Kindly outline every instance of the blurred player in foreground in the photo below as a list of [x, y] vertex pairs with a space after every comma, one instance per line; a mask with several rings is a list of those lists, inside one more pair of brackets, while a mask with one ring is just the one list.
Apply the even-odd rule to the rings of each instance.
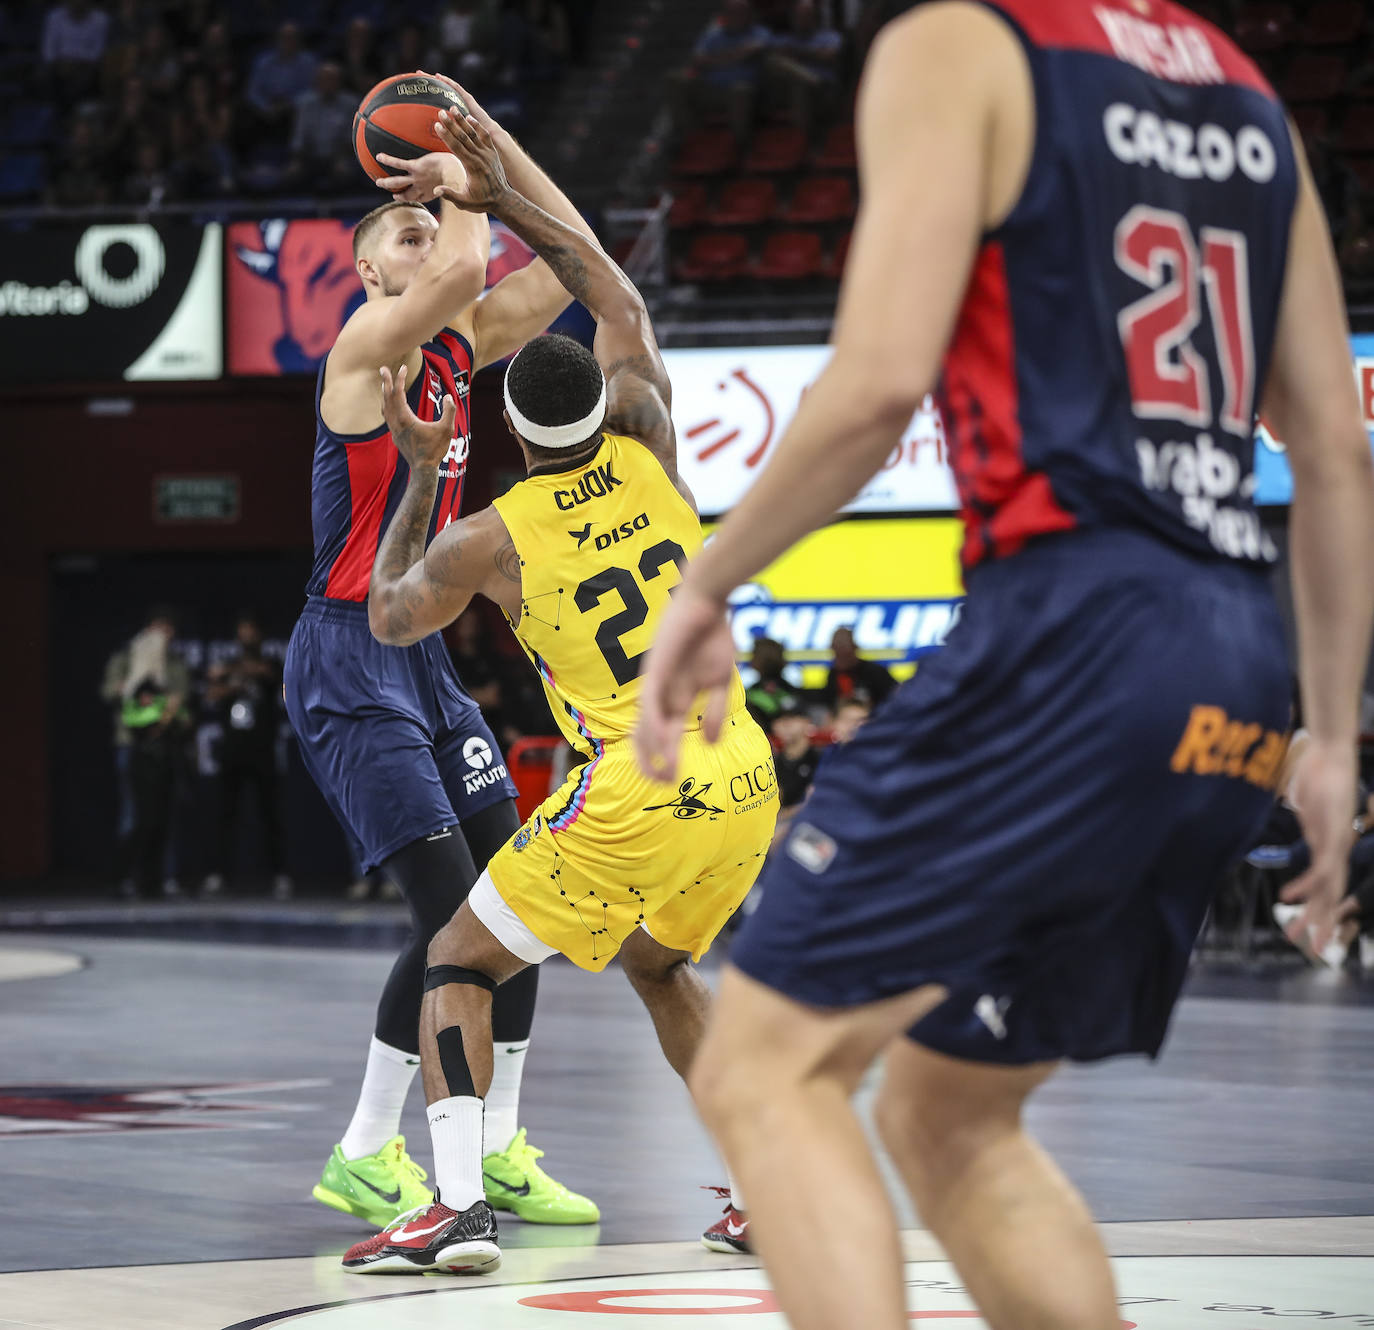
[[[909, 1323], [895, 1219], [849, 1097], [871, 1063], [886, 1054], [876, 1122], [926, 1224], [948, 1252], [988, 1325], [1006, 1330], [1106, 1330], [1119, 1322], [1110, 1267], [1084, 1201], [1022, 1128], [1022, 1104], [1061, 1061], [1159, 1050], [1214, 883], [1263, 821], [1284, 753], [1289, 711], [1284, 642], [1265, 574], [1274, 555], [1251, 503], [1256, 395], [1288, 448], [1296, 485], [1290, 527], [1305, 714], [1311, 737], [1292, 787], [1314, 863], [1288, 890], [1324, 941], [1343, 893], [1356, 760], [1357, 704], [1374, 614], [1374, 480], [1352, 380], [1339, 280], [1318, 199], [1281, 107], [1250, 61], [1210, 25], [1160, 0], [956, 0], [924, 6], [890, 23], [871, 53], [857, 112], [863, 197], [833, 330], [834, 353], [760, 477], [687, 573], [660, 625], [645, 671], [637, 744], [646, 774], [674, 776], [683, 718], [734, 675], [726, 597], [851, 498], [888, 455], [925, 392], [939, 389], [963, 506], [968, 600], [947, 645], [822, 767], [811, 798], [762, 876], [762, 902], [738, 935], [691, 1086], [749, 1199], [753, 1235], [792, 1327], [894, 1330]], [[824, 1214], [843, 1205], [843, 1258]]]
[[615, 955], [648, 1009], [669, 1063], [685, 1078], [705, 1027], [710, 994], [693, 966], [749, 891], [771, 840], [779, 800], [769, 740], [746, 710], [742, 685], [732, 665], [711, 721], [720, 742], [705, 744], [698, 715], [687, 724], [683, 777], [668, 785], [641, 776], [628, 740], [636, 712], [641, 656], [688, 558], [702, 547], [693, 497], [678, 475], [668, 380], [641, 295], [596, 245], [509, 187], [492, 137], [478, 122], [444, 115], [442, 131], [468, 170], [465, 189], [442, 191], [446, 200], [496, 216], [535, 250], [596, 319], [595, 356], [570, 339], [552, 336], [529, 341], [512, 361], [505, 379], [506, 420], [526, 459], [528, 476], [486, 510], [447, 527], [425, 550], [453, 405], [436, 421], [420, 421], [404, 396], [405, 372], [381, 371], [385, 418], [409, 468], [409, 484], [372, 569], [368, 616], [378, 640], [403, 647], [451, 622], [478, 593], [500, 605], [539, 675], [562, 733], [586, 759], [491, 860], [466, 901], [430, 944], [421, 1032], [422, 1071], [434, 1143], [436, 1201], [347, 1252], [344, 1267], [362, 1273], [492, 1270], [499, 1261], [495, 1221], [481, 1184], [483, 1099], [490, 1081], [492, 993], [558, 951], [583, 968], [599, 972]]

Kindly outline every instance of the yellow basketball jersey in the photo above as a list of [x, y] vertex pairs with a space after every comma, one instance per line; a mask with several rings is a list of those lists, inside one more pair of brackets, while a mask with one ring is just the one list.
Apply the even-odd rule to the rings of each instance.
[[[603, 744], [628, 736], [636, 722], [640, 670], [658, 620], [687, 562], [703, 545], [699, 521], [650, 451], [630, 437], [605, 434], [595, 456], [571, 469], [538, 468], [495, 502], [520, 558], [523, 612], [513, 631], [541, 676], [553, 715], [573, 746], [595, 757]], [[737, 674], [731, 686], [730, 712], [743, 706], [743, 689]]]

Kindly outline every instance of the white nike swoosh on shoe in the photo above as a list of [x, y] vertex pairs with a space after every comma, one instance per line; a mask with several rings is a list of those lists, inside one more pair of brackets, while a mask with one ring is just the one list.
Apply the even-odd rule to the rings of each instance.
[[398, 1242], [428, 1235], [438, 1231], [447, 1223], [448, 1219], [443, 1219], [429, 1228], [412, 1230], [405, 1226], [396, 1230], [388, 1235], [393, 1242]]
[[742, 1237], [745, 1233], [747, 1229], [747, 1222], [741, 1225], [737, 1225], [727, 1219], [726, 1230], [729, 1236], [736, 1238]]

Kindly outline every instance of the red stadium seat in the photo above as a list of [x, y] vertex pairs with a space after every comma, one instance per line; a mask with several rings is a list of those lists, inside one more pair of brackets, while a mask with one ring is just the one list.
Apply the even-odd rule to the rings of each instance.
[[1323, 0], [1311, 8], [1297, 35], [1304, 44], [1313, 46], [1350, 44], [1359, 37], [1363, 21], [1363, 8], [1359, 0]]
[[808, 177], [799, 182], [789, 205], [780, 215], [782, 220], [793, 223], [824, 223], [852, 218], [855, 212], [855, 200], [853, 187], [849, 177]]
[[1339, 95], [1344, 85], [1346, 76], [1346, 60], [1342, 54], [1304, 51], [1295, 57], [1279, 89], [1285, 101], [1290, 103], [1313, 102], [1325, 102]]
[[1260, 53], [1282, 49], [1293, 42], [1295, 24], [1292, 9], [1288, 4], [1274, 3], [1262, 3], [1246, 7], [1237, 18], [1234, 27], [1234, 35], [1238, 45], [1247, 52]]
[[679, 185], [673, 190], [674, 198], [669, 212], [668, 223], [671, 229], [689, 228], [698, 222], [707, 202], [707, 190], [704, 184], [696, 182]]
[[1295, 107], [1292, 113], [1292, 118], [1304, 142], [1309, 144], [1313, 141], [1325, 137], [1329, 128], [1329, 115], [1326, 107], [1317, 105]]
[[777, 207], [776, 187], [771, 180], [757, 179], [737, 179], [724, 186], [714, 206], [706, 210], [702, 220], [710, 225], [742, 226], [759, 224], [770, 219]]
[[1343, 152], [1363, 154], [1374, 153], [1374, 104], [1352, 105], [1346, 113], [1337, 136], [1337, 145]]
[[812, 165], [823, 170], [853, 170], [857, 162], [853, 123], [845, 123], [834, 127], [828, 133], [819, 151], [813, 156]]
[[748, 244], [744, 235], [736, 232], [699, 233], [693, 239], [687, 255], [675, 268], [675, 276], [682, 282], [704, 282], [726, 280], [740, 276], [745, 270], [748, 257]]
[[683, 176], [708, 176], [721, 174], [733, 168], [739, 152], [733, 134], [727, 129], [704, 129], [689, 134], [682, 144], [672, 166], [673, 174]]
[[794, 127], [761, 128], [755, 135], [742, 167], [749, 173], [769, 174], [784, 173], [795, 170], [801, 165], [806, 149], [806, 140], [802, 131]]
[[852, 232], [845, 232], [838, 241], [831, 256], [822, 266], [822, 275], [837, 281], [842, 277], [844, 265], [850, 247]]
[[1345, 165], [1350, 171], [1358, 185], [1360, 196], [1366, 200], [1374, 198], [1374, 157], [1354, 157], [1346, 160]]
[[752, 271], [754, 276], [767, 279], [796, 280], [819, 276], [821, 272], [822, 247], [819, 235], [813, 232], [795, 231], [779, 231], [768, 236], [761, 255], [754, 265]]

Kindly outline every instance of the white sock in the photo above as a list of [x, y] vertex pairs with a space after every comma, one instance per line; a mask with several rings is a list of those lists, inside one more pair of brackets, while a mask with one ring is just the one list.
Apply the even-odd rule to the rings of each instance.
[[432, 1142], [436, 1189], [442, 1203], [455, 1211], [462, 1212], [484, 1197], [482, 1174], [483, 1100], [470, 1096], [456, 1096], [437, 1101], [429, 1106], [428, 1113]]
[[375, 1153], [399, 1132], [401, 1114], [405, 1099], [420, 1063], [419, 1057], [388, 1045], [373, 1036], [370, 1043], [365, 1072], [355, 1112], [340, 1144], [345, 1160], [358, 1159]]
[[746, 1211], [741, 1189], [732, 1172], [727, 1169], [727, 1178], [730, 1190], [730, 1202], [734, 1209], [742, 1213]]
[[518, 1117], [519, 1099], [524, 1064], [529, 1044], [527, 1040], [494, 1043], [492, 1080], [485, 1101], [484, 1154], [504, 1151], [519, 1129]]

